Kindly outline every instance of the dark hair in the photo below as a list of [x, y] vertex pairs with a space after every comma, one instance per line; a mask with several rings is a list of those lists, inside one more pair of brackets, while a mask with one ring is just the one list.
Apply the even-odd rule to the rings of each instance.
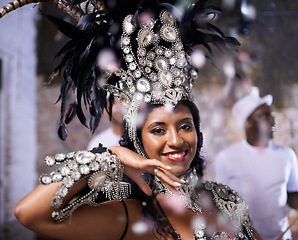
[[[139, 200], [143, 206], [143, 210], [147, 217], [151, 218], [155, 225], [154, 232], [153, 234], [157, 233], [164, 239], [168, 239], [163, 234], [169, 234], [175, 239], [179, 239], [178, 233], [174, 230], [160, 205], [155, 197], [149, 197], [131, 180], [128, 177], [124, 176], [124, 180], [130, 182], [132, 186], [132, 193], [130, 197], [131, 198]], [[199, 111], [195, 103], [188, 100], [183, 100], [178, 103], [188, 107], [192, 115], [194, 123], [198, 138], [197, 149], [195, 156], [189, 168], [195, 168], [199, 178], [203, 177], [204, 165], [204, 159], [200, 155], [200, 151], [202, 147], [203, 143], [203, 136], [200, 130], [200, 118]], [[126, 126], [124, 133], [120, 141], [120, 145], [136, 152], [133, 141], [129, 137], [128, 132]], [[144, 178], [148, 183], [153, 191], [155, 187], [153, 183], [153, 175], [149, 174], [144, 174]], [[158, 104], [147, 104], [146, 109], [148, 113], [152, 111], [152, 109], [163, 106], [164, 105]], [[142, 137], [141, 133], [142, 129], [140, 127], [137, 131], [137, 136], [142, 144]], [[154, 201], [157, 203], [158, 209], [156, 210], [153, 205]]]

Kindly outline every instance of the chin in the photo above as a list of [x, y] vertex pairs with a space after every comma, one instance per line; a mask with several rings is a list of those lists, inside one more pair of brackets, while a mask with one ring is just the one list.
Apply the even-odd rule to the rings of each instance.
[[189, 168], [191, 166], [185, 166], [185, 164], [181, 164], [181, 166], [180, 166], [177, 164], [171, 166], [172, 168], [171, 172], [177, 176], [183, 175]]

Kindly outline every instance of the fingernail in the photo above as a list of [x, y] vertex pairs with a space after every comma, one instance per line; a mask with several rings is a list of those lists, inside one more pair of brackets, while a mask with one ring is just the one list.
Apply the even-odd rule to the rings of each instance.
[[186, 183], [186, 181], [182, 179], [179, 179], [184, 183]]
[[168, 166], [167, 167], [168, 169], [172, 169], [172, 167]]
[[174, 182], [174, 185], [178, 187], [180, 187], [182, 184], [178, 182]]

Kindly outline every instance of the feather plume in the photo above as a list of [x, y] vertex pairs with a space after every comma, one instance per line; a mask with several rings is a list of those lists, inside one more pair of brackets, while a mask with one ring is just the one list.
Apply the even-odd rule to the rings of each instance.
[[[98, 80], [104, 78], [103, 66], [98, 63], [98, 54], [105, 49], [110, 49], [118, 59], [122, 69], [127, 69], [123, 62], [119, 44], [119, 40], [122, 33], [121, 27], [123, 19], [129, 14], [134, 14], [134, 20], [138, 22], [140, 14], [150, 8], [153, 13], [157, 13], [166, 8], [172, 11], [180, 21], [179, 25], [181, 37], [186, 52], [190, 54], [194, 46], [198, 45], [202, 45], [212, 54], [211, 44], [220, 47], [220, 46], [238, 50], [237, 49], [240, 45], [236, 38], [227, 37], [215, 26], [210, 23], [210, 16], [214, 16], [220, 13], [220, 9], [216, 7], [207, 5], [207, 0], [200, 0], [190, 4], [184, 8], [182, 12], [176, 8], [182, 1], [168, 1], [161, 3], [156, 0], [143, 0], [139, 1], [133, 0], [128, 5], [126, 1], [116, 0], [104, 0], [105, 8], [96, 12], [88, 14], [81, 18], [76, 26], [51, 16], [47, 16], [48, 19], [58, 26], [59, 30], [71, 39], [57, 54], [56, 57], [62, 57], [61, 62], [54, 71], [59, 73], [63, 72], [64, 82], [61, 87], [60, 95], [57, 101], [61, 101], [61, 114], [59, 132], [59, 137], [65, 140], [68, 132], [65, 124], [70, 122], [75, 114], [82, 124], [88, 128], [94, 133], [100, 121], [104, 109], [106, 109], [111, 119], [112, 100], [113, 96], [109, 96], [109, 104], [107, 104], [106, 93], [101, 87]], [[71, 88], [76, 92], [76, 103], [71, 106], [67, 114], [65, 112], [66, 100]], [[119, 78], [113, 75], [108, 79], [106, 83], [117, 86], [119, 83]], [[89, 113], [89, 126], [87, 123], [87, 118], [84, 112], [85, 107]], [[77, 4], [82, 2], [82, 0], [75, 0], [72, 4]]]

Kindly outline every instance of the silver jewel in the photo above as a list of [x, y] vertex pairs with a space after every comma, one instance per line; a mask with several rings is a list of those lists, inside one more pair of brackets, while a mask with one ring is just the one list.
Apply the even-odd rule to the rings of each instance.
[[[115, 199], [120, 201], [121, 200], [128, 197], [130, 193], [130, 184], [128, 183], [122, 182], [123, 174], [123, 166], [120, 161], [119, 158], [112, 154], [106, 149], [103, 153], [94, 153], [87, 151], [78, 151], [71, 155], [74, 157], [65, 158], [62, 160], [63, 154], [55, 155], [55, 164], [65, 163], [65, 164], [51, 173], [41, 175], [40, 180], [42, 184], [47, 185], [56, 182], [62, 181], [62, 185], [58, 187], [56, 193], [51, 202], [52, 207], [57, 208], [61, 206], [63, 198], [68, 194], [69, 189], [81, 179], [87, 177], [88, 179], [88, 185], [91, 190], [86, 194], [72, 201], [65, 207], [62, 210], [53, 212], [52, 216], [56, 222], [60, 222], [70, 215], [78, 207], [85, 204], [93, 206], [99, 205], [93, 201], [100, 190], [105, 193], [109, 200]], [[50, 156], [46, 158], [52, 158]]]
[[70, 169], [66, 166], [62, 166], [60, 170], [62, 176], [66, 176], [70, 173]]
[[75, 154], [75, 158], [77, 162], [77, 163], [81, 164], [85, 164], [89, 163], [95, 159], [95, 154], [92, 153], [88, 151], [80, 151]]
[[64, 161], [66, 157], [66, 155], [62, 153], [57, 154], [55, 156], [55, 160], [58, 161]]
[[73, 157], [75, 153], [76, 152], [70, 152], [66, 154], [66, 158], [73, 158]]
[[137, 89], [142, 92], [148, 92], [150, 89], [150, 85], [149, 81], [144, 78], [140, 78], [142, 79], [138, 80], [137, 85]]
[[145, 67], [145, 71], [148, 75], [151, 71], [151, 68], [149, 67]]
[[130, 39], [128, 37], [125, 37], [121, 38], [121, 44], [125, 45], [129, 45], [130, 43]]
[[161, 28], [160, 32], [161, 30], [161, 37], [166, 41], [171, 42], [175, 42], [176, 39], [178, 34], [177, 30], [172, 26], [165, 25]]
[[175, 23], [175, 19], [172, 13], [168, 11], [162, 11], [160, 14], [160, 18], [163, 24], [167, 24], [174, 25]]
[[138, 37], [139, 41], [137, 42], [143, 47], [145, 47], [149, 45], [153, 42], [153, 32], [147, 29], [143, 29], [139, 32]]
[[134, 32], [135, 28], [136, 30], [136, 25], [137, 24], [133, 23], [132, 22], [133, 15], [128, 15], [128, 17], [127, 15], [123, 21], [123, 30], [129, 35]]
[[162, 48], [163, 47], [158, 47], [155, 49], [155, 53], [158, 55], [162, 55], [164, 52]]
[[134, 77], [136, 78], [140, 78], [142, 74], [141, 75], [141, 71], [137, 70], [134, 72]]
[[171, 57], [169, 60], [170, 65], [175, 65], [176, 61], [176, 58], [175, 57]]
[[155, 68], [159, 71], [167, 70], [168, 68], [168, 64], [166, 59], [162, 57], [158, 57], [154, 62], [154, 64]]
[[146, 49], [141, 47], [138, 49], [138, 54], [139, 56], [144, 57], [146, 54]]
[[126, 56], [126, 62], [130, 62], [129, 63], [133, 61], [133, 55], [129, 54], [127, 55]]
[[130, 48], [126, 46], [124, 48], [123, 46], [123, 51], [126, 55], [127, 54], [130, 52]]
[[191, 69], [189, 73], [190, 73], [191, 78], [195, 80], [196, 79], [198, 78], [198, 72], [196, 70], [192, 69]]
[[169, 71], [161, 71], [159, 75], [160, 82], [165, 86], [168, 87], [172, 84], [173, 80], [172, 73]]
[[135, 63], [133, 62], [134, 63], [130, 63], [128, 67], [131, 71], [135, 70], [136, 68], [137, 67]]
[[62, 180], [63, 178], [62, 174], [59, 172], [55, 172], [57, 173], [52, 174], [52, 181], [54, 182], [58, 182]]
[[106, 180], [106, 176], [105, 172], [100, 171], [100, 172], [95, 173], [90, 176], [88, 180], [88, 185], [91, 189], [100, 190], [104, 184], [105, 180]]
[[82, 165], [82, 167], [81, 165], [79, 169], [81, 174], [86, 175], [90, 173], [90, 168], [86, 165]]
[[149, 51], [151, 52], [148, 52], [147, 57], [149, 60], [153, 60], [155, 57], [155, 53], [153, 51]]
[[165, 57], [170, 58], [172, 55], [173, 54], [172, 51], [171, 52], [168, 48], [167, 51], [166, 49], [164, 53]]
[[151, 95], [150, 94], [146, 94], [144, 98], [144, 100], [147, 104], [148, 103], [151, 101]]
[[45, 161], [46, 165], [51, 167], [52, 166], [55, 164], [55, 159], [53, 157], [49, 156], [48, 155], [45, 159]]

